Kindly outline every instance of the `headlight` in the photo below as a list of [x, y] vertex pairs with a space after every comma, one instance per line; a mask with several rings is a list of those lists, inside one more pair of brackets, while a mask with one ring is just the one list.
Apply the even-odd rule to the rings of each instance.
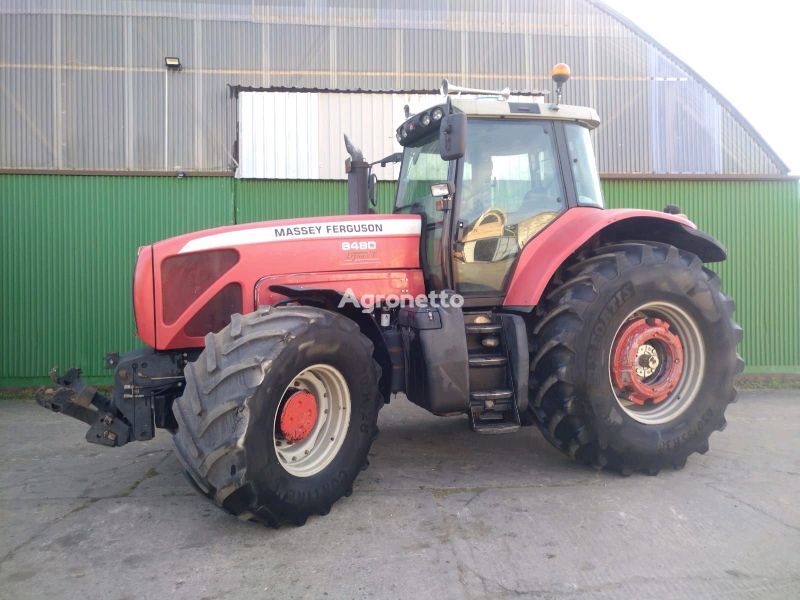
[[436, 108], [431, 112], [431, 116], [434, 121], [439, 121], [443, 116], [443, 112], [441, 108]]
[[431, 124], [431, 118], [427, 113], [421, 116], [420, 120], [421, 124], [426, 127]]

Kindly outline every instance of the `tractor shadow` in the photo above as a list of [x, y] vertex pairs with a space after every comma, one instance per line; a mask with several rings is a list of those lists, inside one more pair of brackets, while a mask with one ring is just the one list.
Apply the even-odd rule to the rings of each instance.
[[379, 417], [380, 434], [374, 442], [370, 454], [370, 466], [359, 478], [356, 484], [376, 491], [380, 489], [502, 487], [513, 487], [529, 485], [561, 485], [599, 479], [619, 479], [617, 474], [598, 471], [576, 464], [547, 442], [536, 427], [523, 427], [512, 433], [493, 435], [479, 434], [471, 431], [466, 415], [453, 417], [436, 417], [399, 396], [383, 408]]

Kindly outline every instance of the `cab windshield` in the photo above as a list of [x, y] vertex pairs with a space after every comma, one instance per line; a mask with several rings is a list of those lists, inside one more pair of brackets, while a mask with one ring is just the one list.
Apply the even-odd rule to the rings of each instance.
[[422, 228], [420, 254], [427, 290], [438, 290], [444, 287], [444, 276], [442, 251], [443, 221], [443, 212], [435, 206], [438, 198], [431, 196], [431, 184], [448, 181], [451, 163], [441, 159], [438, 132], [405, 148], [396, 197], [395, 213], [420, 214]]

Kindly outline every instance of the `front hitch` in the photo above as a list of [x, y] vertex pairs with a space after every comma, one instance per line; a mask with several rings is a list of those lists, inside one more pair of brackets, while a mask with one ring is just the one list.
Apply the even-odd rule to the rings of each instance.
[[54, 389], [49, 387], [39, 388], [36, 393], [36, 402], [41, 406], [56, 413], [61, 413], [87, 423], [91, 427], [86, 435], [87, 441], [107, 446], [121, 446], [128, 442], [131, 434], [131, 427], [121, 417], [114, 408], [111, 401], [94, 387], [88, 384], [80, 378], [81, 368], [72, 368], [66, 371], [63, 376], [59, 376], [55, 366], [50, 372], [50, 379], [60, 387]]
[[81, 379], [81, 370], [73, 367], [60, 377], [56, 368], [51, 369], [50, 378], [58, 387], [37, 389], [36, 399], [38, 404], [51, 411], [67, 415], [88, 424], [90, 428], [86, 436], [87, 441], [107, 446], [121, 446], [130, 442], [154, 439], [156, 428], [162, 428], [175, 433], [178, 425], [172, 412], [172, 402], [182, 394], [185, 381], [183, 370], [187, 363], [196, 359], [202, 349], [191, 349], [172, 351], [157, 351], [147, 346], [121, 355], [112, 352], [105, 357], [105, 367], [114, 370], [112, 391], [109, 398]]

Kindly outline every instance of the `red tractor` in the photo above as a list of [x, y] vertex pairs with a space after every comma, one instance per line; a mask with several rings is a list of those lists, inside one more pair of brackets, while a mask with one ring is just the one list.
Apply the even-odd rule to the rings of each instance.
[[[734, 377], [744, 367], [736, 349], [743, 332], [733, 321], [734, 302], [721, 291], [719, 278], [703, 264], [726, 259], [725, 249], [672, 206], [663, 211], [605, 210], [589, 134], [600, 122], [594, 109], [545, 102], [543, 96], [516, 102], [507, 94], [449, 87], [441, 104], [407, 117], [395, 134], [404, 151], [376, 162], [402, 161], [393, 215], [374, 215], [374, 178], [361, 153], [348, 142], [349, 215], [235, 225], [183, 235], [140, 248], [134, 274], [133, 299], [138, 334], [147, 347], [105, 360], [116, 371], [110, 399], [82, 381], [78, 368], [54, 378], [61, 387], [39, 392], [39, 404], [89, 423], [87, 441], [112, 446], [152, 439], [157, 427], [172, 432], [177, 455], [197, 488], [230, 513], [270, 525], [302, 524], [310, 514], [326, 514], [337, 499], [350, 494], [357, 474], [366, 466], [380, 408], [397, 393], [438, 416], [466, 415], [477, 433], [505, 433], [536, 424], [549, 442], [580, 463], [630, 473], [681, 467], [691, 453], [707, 451], [710, 433], [725, 426], [724, 410], [734, 398]], [[561, 67], [553, 72], [559, 89], [569, 73]]]

